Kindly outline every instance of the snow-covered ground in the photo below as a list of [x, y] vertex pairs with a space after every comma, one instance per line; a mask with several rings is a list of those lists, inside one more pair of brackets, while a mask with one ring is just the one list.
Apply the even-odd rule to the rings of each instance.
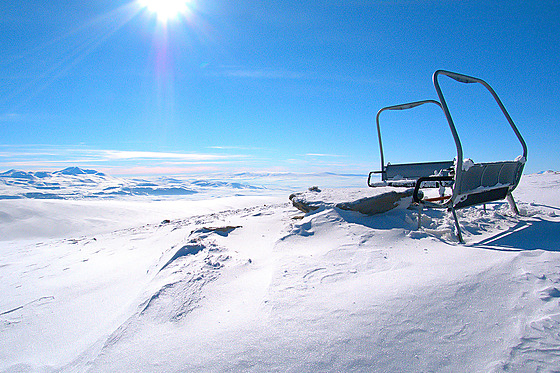
[[[442, 211], [428, 211], [423, 219], [424, 230], [416, 230], [416, 212], [402, 207], [372, 217], [331, 207], [304, 214], [292, 206], [287, 197], [301, 187], [290, 174], [274, 186], [247, 174], [235, 181], [160, 179], [156, 180], [120, 179], [78, 169], [57, 173], [3, 173], [0, 182], [0, 372], [192, 372], [196, 371], [303, 372], [509, 372], [560, 371], [560, 174], [552, 172], [524, 176], [514, 195], [523, 216], [512, 216], [505, 201], [458, 211], [466, 245], [459, 244], [453, 234], [453, 220]], [[322, 175], [320, 181], [332, 180], [332, 186], [350, 182], [351, 176]], [[318, 181], [308, 175], [303, 183]]]

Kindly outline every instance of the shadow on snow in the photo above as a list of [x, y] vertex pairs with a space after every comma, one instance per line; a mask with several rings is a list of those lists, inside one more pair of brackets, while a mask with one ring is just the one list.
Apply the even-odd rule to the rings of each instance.
[[539, 218], [534, 218], [529, 221], [520, 221], [514, 226], [503, 232], [472, 245], [474, 247], [493, 249], [516, 250], [540, 250], [560, 252], [560, 223]]

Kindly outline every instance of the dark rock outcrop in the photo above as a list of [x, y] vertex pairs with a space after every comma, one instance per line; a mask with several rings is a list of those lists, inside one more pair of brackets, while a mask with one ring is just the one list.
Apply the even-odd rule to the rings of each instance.
[[[301, 211], [307, 213], [314, 211], [322, 207], [335, 207], [340, 209], [359, 212], [368, 215], [373, 215], [386, 212], [396, 207], [401, 203], [411, 204], [413, 189], [405, 189], [395, 190], [391, 188], [375, 188], [373, 189], [353, 190], [352, 193], [345, 192], [345, 190], [325, 189], [321, 191], [311, 190], [292, 194], [289, 198], [294, 206]], [[365, 193], [366, 197], [361, 197]]]

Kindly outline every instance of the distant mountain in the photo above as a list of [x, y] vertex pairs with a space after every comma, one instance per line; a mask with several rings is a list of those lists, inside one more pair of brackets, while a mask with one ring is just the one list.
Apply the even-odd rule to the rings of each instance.
[[238, 193], [243, 189], [263, 189], [263, 188], [240, 183], [209, 180], [197, 180], [193, 182], [185, 179], [166, 177], [162, 177], [155, 179], [127, 179], [110, 177], [99, 171], [77, 167], [69, 167], [62, 170], [51, 172], [42, 171], [34, 172], [23, 171], [14, 169], [0, 173], [0, 200], [7, 199], [27, 198], [36, 199], [71, 199], [94, 198], [114, 198], [148, 196], [160, 198], [168, 198], [185, 196], [212, 191], [214, 189], [219, 189], [221, 194], [234, 190]]
[[62, 175], [76, 176], [81, 175], [91, 175], [106, 176], [105, 174], [95, 170], [83, 169], [82, 169], [78, 167], [68, 167], [68, 168], [58, 171], [53, 172], [53, 174]]
[[2, 173], [0, 173], [0, 177], [13, 178], [22, 179], [26, 179], [31, 180], [29, 179], [34, 179], [35, 177], [32, 172], [27, 172], [13, 169]]
[[13, 169], [0, 173], [0, 177], [8, 178], [23, 179], [31, 180], [37, 178], [43, 179], [54, 175], [78, 176], [81, 175], [95, 175], [104, 177], [106, 174], [95, 170], [83, 169], [76, 167], [69, 167], [62, 170], [51, 172], [40, 171], [34, 172], [29, 172], [18, 170]]
[[196, 180], [189, 183], [198, 187], [205, 188], [221, 188], [244, 189], [265, 189], [264, 187], [258, 186], [254, 186], [243, 183], [233, 182], [228, 182], [208, 180]]
[[40, 178], [44, 178], [52, 176], [50, 175], [52, 174], [48, 172], [38, 171], [33, 173], [35, 177]]

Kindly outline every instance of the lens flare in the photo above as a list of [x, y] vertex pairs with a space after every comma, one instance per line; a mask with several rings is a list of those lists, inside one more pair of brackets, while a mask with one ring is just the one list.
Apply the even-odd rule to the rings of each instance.
[[163, 23], [167, 23], [169, 21], [177, 18], [182, 15], [186, 15], [189, 11], [189, 1], [183, 0], [137, 0], [140, 6], [155, 14], [158, 20]]

